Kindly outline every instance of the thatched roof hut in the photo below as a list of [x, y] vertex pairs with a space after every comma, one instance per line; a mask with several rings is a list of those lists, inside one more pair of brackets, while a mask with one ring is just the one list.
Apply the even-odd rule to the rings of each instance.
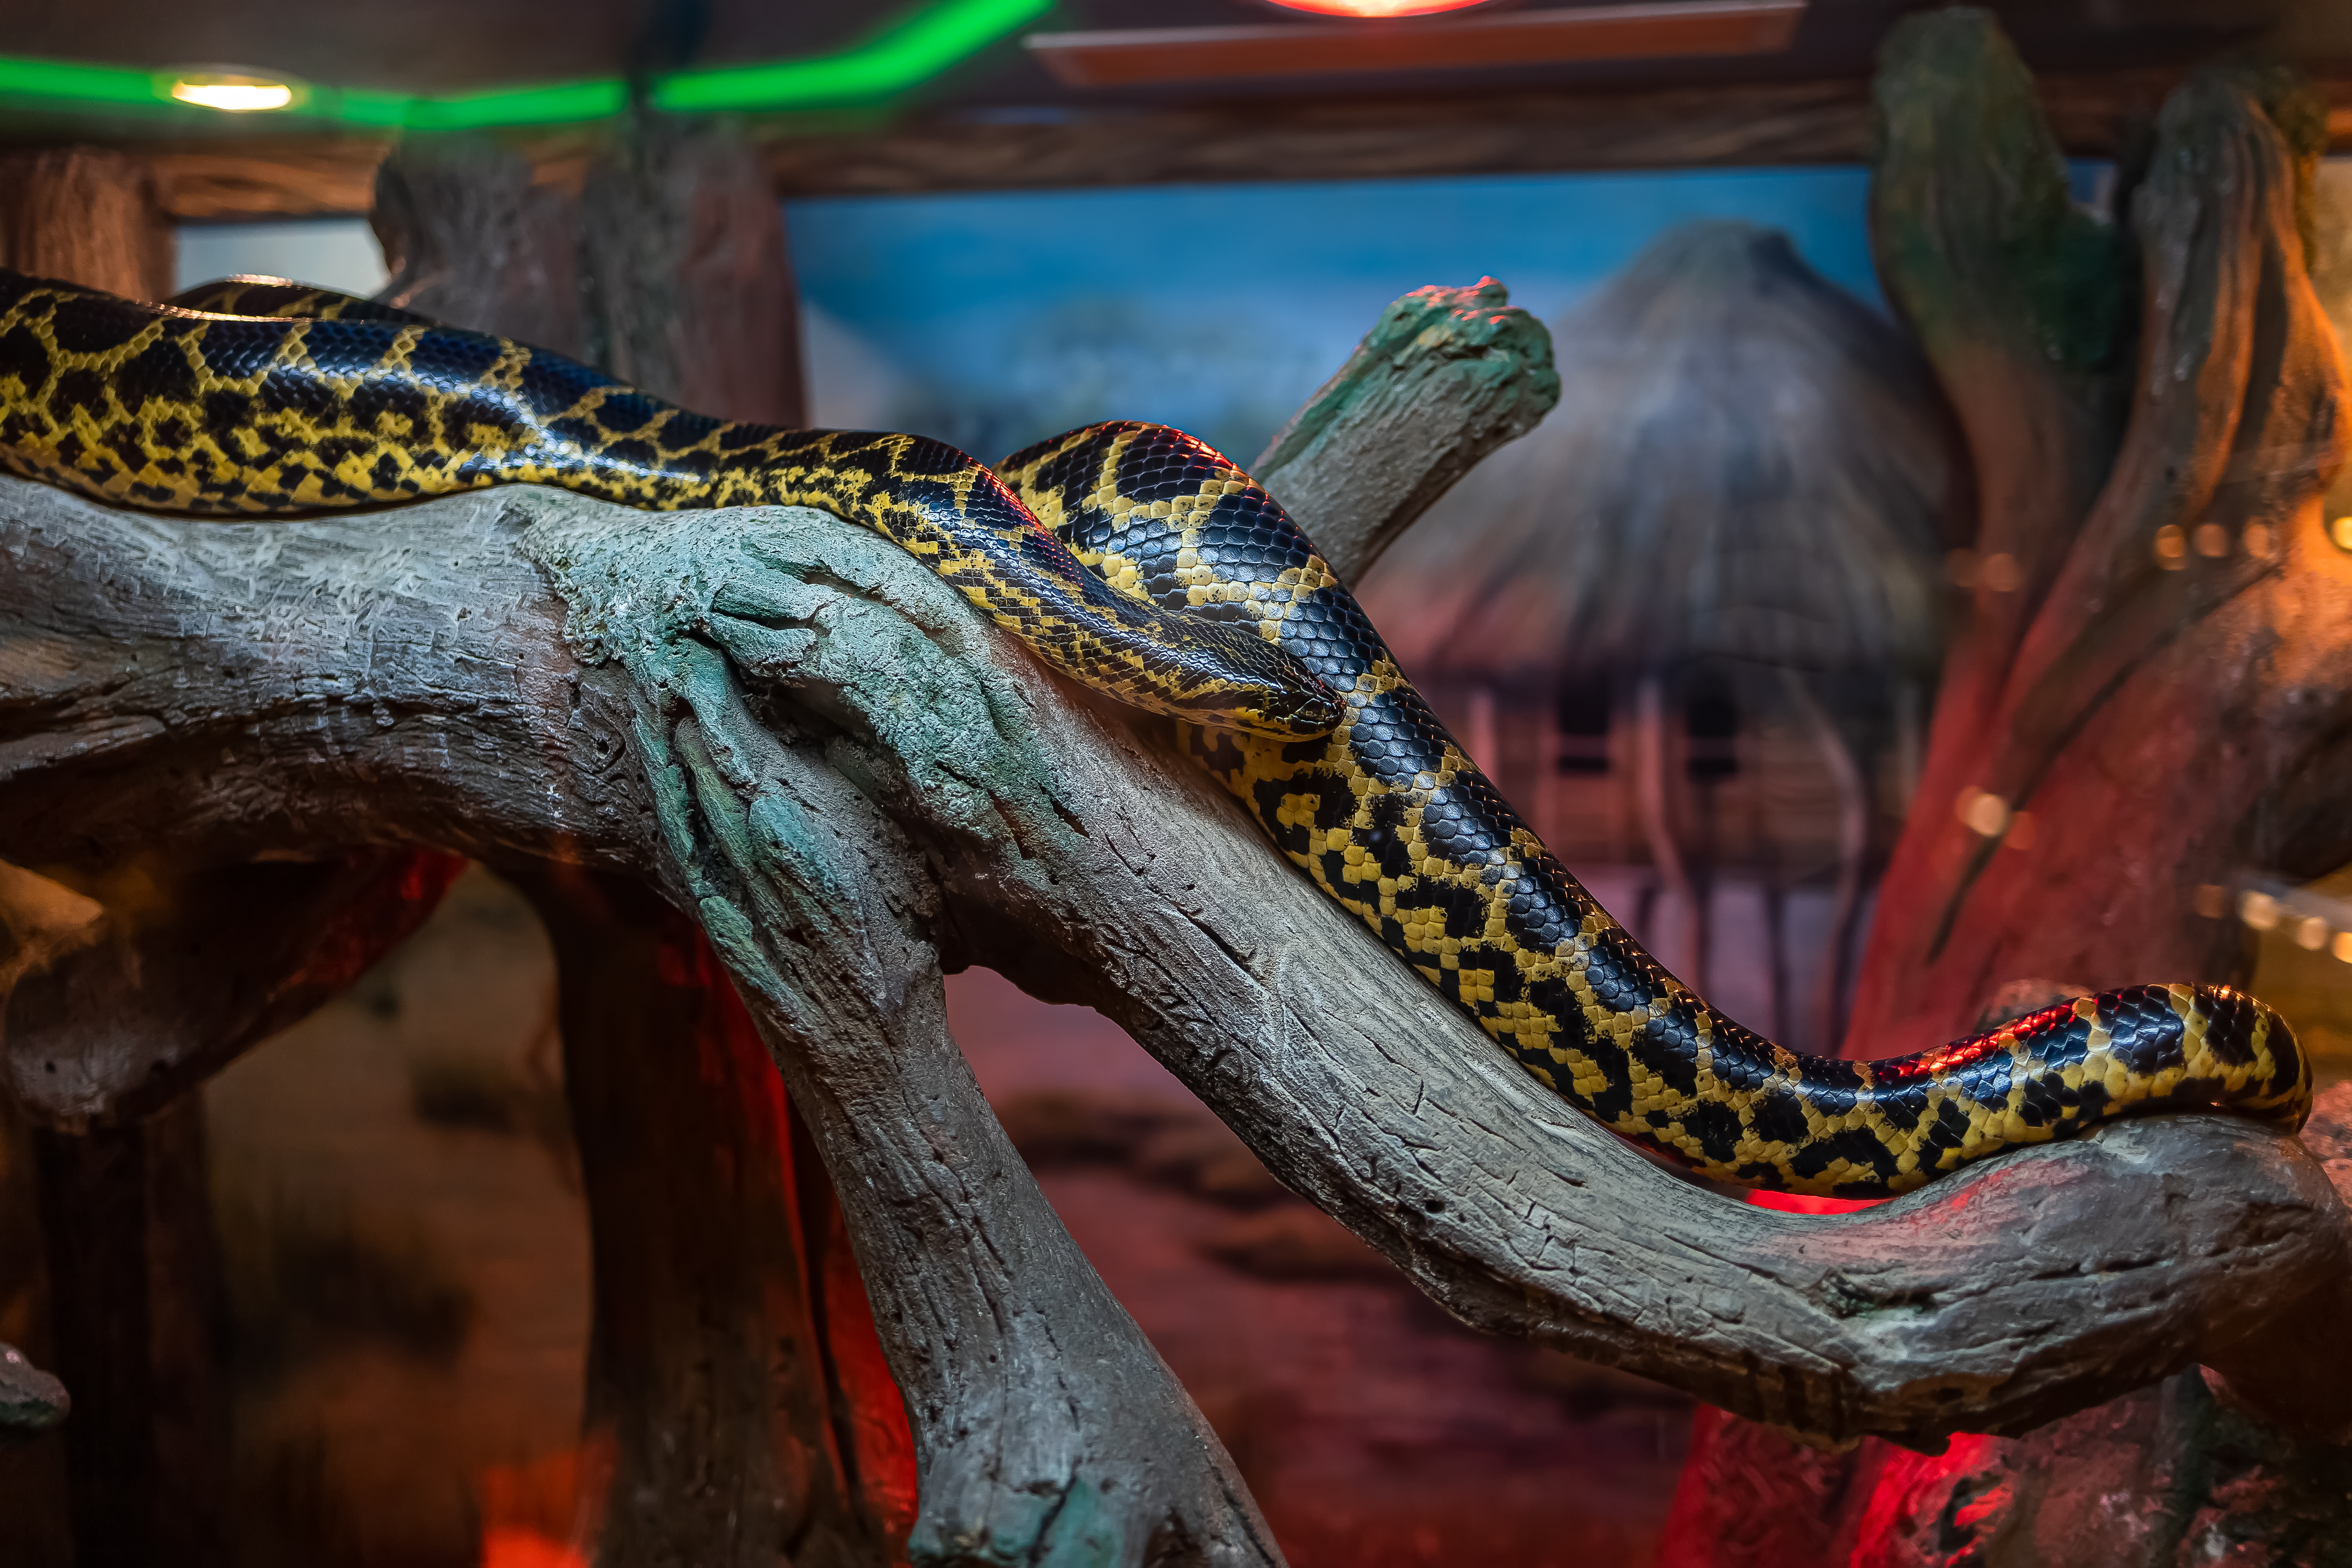
[[1638, 924], [1658, 892], [1682, 910], [1681, 962], [1687, 978], [1707, 982], [1712, 868], [1747, 866], [1767, 887], [1772, 1028], [1791, 1019], [1779, 908], [1789, 887], [1830, 873], [1833, 890], [1813, 1016], [1819, 1037], [1833, 1039], [1874, 844], [1891, 837], [1907, 799], [1925, 697], [1944, 633], [1943, 557], [1969, 506], [1951, 421], [1916, 350], [1889, 322], [1813, 272], [1778, 231], [1714, 221], [1674, 229], [1554, 328], [1562, 403], [1535, 432], [1487, 459], [1393, 547], [1359, 590], [1377, 626], [1471, 751], [1570, 864], [1646, 860], [1654, 871], [1633, 914]]
[[1406, 668], [1420, 678], [1475, 678], [1508, 686], [1568, 669], [1630, 675], [1718, 657], [1815, 669], [1924, 671], [1937, 657], [1941, 531], [1957, 470], [1941, 403], [1915, 349], [1891, 324], [1809, 268], [1781, 233], [1743, 223], [1707, 221], [1673, 229], [1553, 329], [1563, 389], [1560, 405], [1535, 432], [1489, 458], [1397, 543], [1365, 584], [1362, 596]]

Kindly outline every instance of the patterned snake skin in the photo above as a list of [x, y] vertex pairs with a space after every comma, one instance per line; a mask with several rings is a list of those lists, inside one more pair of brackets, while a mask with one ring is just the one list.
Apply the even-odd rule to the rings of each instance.
[[232, 279], [154, 307], [0, 271], [0, 461], [14, 471], [114, 502], [168, 511], [276, 516], [382, 504], [511, 482], [546, 483], [645, 509], [810, 504], [891, 537], [1065, 673], [1125, 701], [1186, 719], [1185, 743], [1315, 883], [1471, 1016], [1536, 1078], [1617, 1131], [1725, 1181], [1814, 1194], [1884, 1196], [2009, 1148], [2070, 1136], [2126, 1112], [2217, 1107], [2299, 1127], [2312, 1099], [2308, 1066], [2285, 1023], [2257, 1001], [2221, 986], [2141, 986], [2080, 998], [1932, 1052], [1870, 1064], [1798, 1057], [1726, 1019], [1663, 970], [1552, 858], [1441, 726], [1309, 542], [1247, 474], [1181, 432], [1133, 423], [1094, 426], [1030, 448], [991, 471], [940, 443], [902, 435], [793, 431], [722, 423], [672, 407], [558, 356], [296, 285]]

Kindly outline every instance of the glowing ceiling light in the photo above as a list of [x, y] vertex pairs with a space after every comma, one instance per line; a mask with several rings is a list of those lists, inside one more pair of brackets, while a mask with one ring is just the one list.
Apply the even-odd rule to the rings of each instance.
[[170, 96], [176, 100], [225, 112], [240, 113], [283, 110], [293, 104], [297, 93], [289, 82], [254, 76], [223, 73], [177, 75], [169, 86]]
[[1422, 16], [1463, 9], [1486, 3], [1489, 0], [1270, 0], [1274, 4], [1286, 9], [1307, 12], [1320, 15], [1359, 18], [1381, 18]]
[[[294, 81], [233, 70], [196, 69], [162, 71], [0, 54], [0, 108], [112, 113], [158, 109], [173, 101], [235, 113], [278, 111], [361, 127], [442, 131], [592, 121], [621, 114], [632, 100], [632, 83], [614, 77], [434, 95]], [[676, 112], [788, 111], [889, 99], [954, 68], [1050, 11], [1055, 0], [900, 0], [909, 7], [860, 41], [827, 54], [677, 72], [653, 82], [649, 97], [655, 108]]]

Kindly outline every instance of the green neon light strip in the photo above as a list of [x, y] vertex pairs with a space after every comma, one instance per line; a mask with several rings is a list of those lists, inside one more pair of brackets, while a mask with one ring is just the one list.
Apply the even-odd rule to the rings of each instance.
[[[879, 98], [917, 86], [1047, 13], [1053, 0], [938, 0], [857, 46], [831, 56], [680, 72], [654, 83], [650, 96], [654, 107], [674, 112], [745, 111], [827, 106]], [[627, 107], [630, 89], [619, 78], [425, 98], [358, 89], [301, 88], [289, 109], [241, 116], [258, 124], [288, 117], [331, 120], [374, 129], [454, 130], [568, 122], [611, 117]], [[0, 105], [212, 114], [170, 99], [173, 73], [0, 55]]]
[[917, 13], [858, 47], [831, 57], [680, 73], [656, 84], [651, 96], [656, 108], [677, 111], [740, 110], [790, 104], [837, 103], [882, 97], [928, 79], [1047, 12], [1052, 0], [961, 0]]

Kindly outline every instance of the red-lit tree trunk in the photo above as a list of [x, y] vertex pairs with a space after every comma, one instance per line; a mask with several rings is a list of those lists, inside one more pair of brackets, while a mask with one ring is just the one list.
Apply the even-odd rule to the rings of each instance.
[[916, 1497], [912, 1449], [897, 1389], [883, 1363], [827, 1177], [804, 1151], [773, 1064], [698, 927], [643, 887], [557, 865], [509, 868], [539, 912], [556, 951], [566, 1085], [586, 1184], [593, 1247], [594, 1320], [585, 1416], [591, 1453], [608, 1468], [590, 1502], [600, 1560], [618, 1563], [772, 1564], [780, 1552], [796, 1563], [863, 1563], [901, 1560]]
[[[2198, 77], [2173, 96], [2113, 234], [2075, 215], [2027, 76], [1983, 14], [1953, 11], [1906, 24], [1886, 46], [1877, 92], [1887, 129], [1875, 175], [1874, 237], [1887, 291], [1923, 341], [1968, 435], [1983, 502], [1969, 622], [1950, 657], [1916, 805], [1884, 883], [1845, 1047], [1856, 1058], [1917, 1050], [2059, 995], [2155, 978], [2243, 984], [2251, 953], [2241, 931], [2199, 889], [2236, 886], [2249, 870], [2305, 880], [2352, 860], [2352, 818], [2341, 808], [2352, 741], [2352, 557], [2325, 530], [2320, 502], [2346, 452], [2347, 405], [2341, 356], [2305, 274], [2320, 115], [2285, 79], [2252, 72]], [[1843, 1456], [1811, 1455], [1769, 1429], [1719, 1415], [1702, 1421], [1664, 1557], [1671, 1568], [2024, 1562], [2286, 1561], [2348, 1530], [2347, 1457], [2230, 1409], [2194, 1370], [2021, 1438], [1965, 1437], [1933, 1458], [1868, 1441]], [[2312, 1135], [2325, 1143], [2352, 1126], [2352, 1095], [2325, 1099]], [[2293, 1380], [2297, 1357], [2282, 1344], [2270, 1376]]]

